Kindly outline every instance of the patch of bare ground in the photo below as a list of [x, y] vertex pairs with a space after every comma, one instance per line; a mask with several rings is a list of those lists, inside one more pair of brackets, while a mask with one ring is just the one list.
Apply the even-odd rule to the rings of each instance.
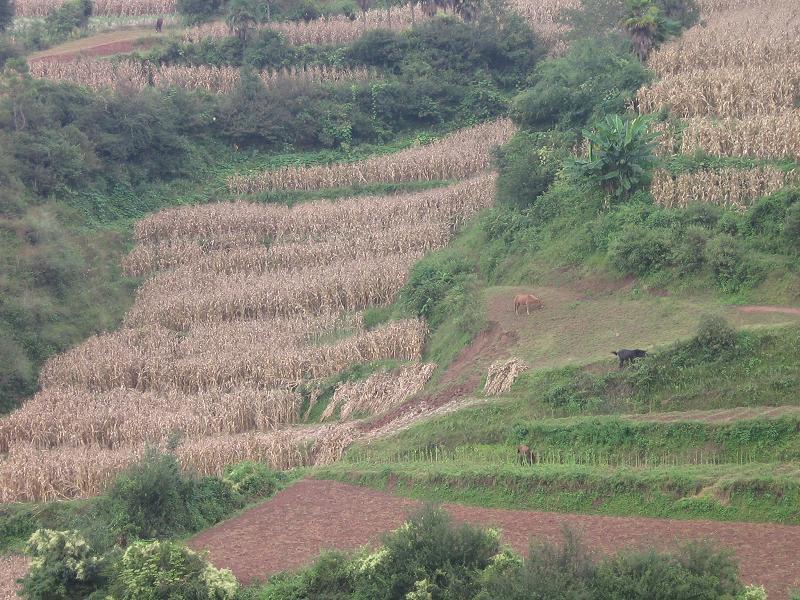
[[28, 559], [22, 555], [12, 554], [14, 555], [0, 556], [0, 600], [15, 600], [19, 597], [17, 593], [18, 589], [17, 579], [24, 577], [28, 568]]
[[156, 40], [156, 35], [151, 28], [136, 28], [132, 29], [121, 29], [116, 31], [103, 33], [67, 42], [46, 50], [32, 54], [28, 59], [29, 64], [41, 61], [56, 62], [64, 62], [73, 60], [78, 57], [107, 56], [129, 53], [137, 49], [143, 49], [153, 45]]
[[[191, 539], [188, 545], [197, 550], [208, 550], [210, 559], [217, 567], [228, 568], [244, 583], [285, 570], [296, 569], [310, 563], [324, 549], [350, 550], [379, 542], [381, 535], [399, 526], [419, 503], [382, 492], [332, 481], [304, 480], [281, 492], [272, 499]], [[594, 552], [606, 554], [625, 548], [646, 548], [669, 549], [681, 541], [707, 539], [734, 552], [745, 582], [764, 585], [771, 599], [787, 599], [789, 589], [800, 585], [800, 526], [597, 516], [478, 508], [448, 503], [444, 507], [457, 521], [501, 528], [504, 542], [524, 554], [531, 538], [559, 541], [564, 525], [575, 530]]]

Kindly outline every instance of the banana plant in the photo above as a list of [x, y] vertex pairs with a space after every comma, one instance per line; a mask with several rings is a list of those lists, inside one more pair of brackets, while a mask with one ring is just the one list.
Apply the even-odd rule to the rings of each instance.
[[588, 155], [586, 159], [576, 159], [569, 166], [572, 173], [599, 186], [608, 194], [614, 196], [619, 200], [623, 200], [645, 185], [657, 160], [653, 153], [656, 143], [656, 135], [650, 129], [651, 121], [650, 117], [623, 118], [618, 115], [610, 115], [598, 123], [590, 130], [584, 130], [583, 135], [588, 143]]

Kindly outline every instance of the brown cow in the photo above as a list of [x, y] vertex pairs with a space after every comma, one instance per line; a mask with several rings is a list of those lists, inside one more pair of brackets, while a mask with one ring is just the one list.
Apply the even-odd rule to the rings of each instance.
[[533, 306], [535, 310], [543, 308], [543, 302], [537, 297], [530, 294], [517, 294], [514, 299], [514, 305], [515, 315], [517, 315], [520, 307], [525, 306], [526, 310], [526, 314], [530, 315], [530, 307]]
[[535, 452], [534, 452], [526, 445], [521, 444], [517, 446], [517, 456], [519, 461], [523, 463], [532, 465], [538, 463], [538, 458]]

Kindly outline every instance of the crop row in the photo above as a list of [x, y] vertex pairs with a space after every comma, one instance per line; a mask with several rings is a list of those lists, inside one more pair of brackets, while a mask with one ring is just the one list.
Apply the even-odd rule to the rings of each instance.
[[491, 163], [491, 151], [496, 147], [507, 142], [516, 130], [510, 120], [502, 119], [455, 132], [429, 144], [410, 148], [394, 154], [378, 156], [357, 162], [305, 167], [289, 167], [248, 175], [234, 175], [228, 179], [228, 189], [235, 194], [247, 194], [275, 190], [313, 190], [327, 188], [339, 188], [378, 182], [436, 181], [440, 180], [463, 179], [488, 168]]
[[358, 363], [387, 359], [416, 360], [421, 355], [426, 333], [425, 322], [411, 319], [403, 321], [394, 321], [372, 330], [358, 333], [328, 344], [282, 344], [280, 339], [266, 337], [262, 340], [234, 344], [224, 341], [212, 341], [190, 353], [172, 350], [166, 345], [156, 350], [143, 351], [141, 347], [127, 343], [125, 339], [115, 334], [96, 336], [80, 346], [49, 361], [41, 374], [41, 384], [44, 389], [70, 387], [99, 392], [122, 388], [170, 393], [176, 390], [187, 393], [243, 388], [293, 388], [304, 380], [324, 378]]
[[685, 207], [692, 202], [701, 202], [730, 207], [741, 210], [746, 209], [754, 200], [777, 191], [797, 178], [794, 172], [789, 173], [769, 167], [742, 169], [727, 168], [716, 171], [704, 171], [674, 176], [665, 171], [659, 171], [655, 174], [651, 187], [651, 194], [656, 202], [668, 207]]
[[175, 240], [187, 238], [193, 239], [207, 248], [228, 247], [232, 244], [256, 245], [269, 239], [278, 242], [318, 239], [328, 236], [350, 235], [352, 239], [371, 231], [427, 221], [445, 223], [453, 230], [477, 212], [490, 206], [493, 200], [495, 178], [494, 174], [483, 174], [450, 186], [416, 193], [387, 196], [358, 197], [333, 202], [325, 200], [303, 203], [290, 208], [282, 205], [247, 202], [219, 203], [167, 209], [143, 219], [135, 225], [135, 236], [140, 243], [170, 244]]
[[[93, 15], [102, 16], [136, 16], [174, 13], [176, 9], [176, 0], [92, 0], [93, 10]], [[14, 0], [15, 15], [21, 17], [42, 17], [63, 5], [65, 0]]]
[[[72, 61], [37, 61], [30, 65], [31, 76], [54, 81], [64, 81], [87, 87], [97, 91], [105, 89], [123, 90], [141, 90], [148, 87], [169, 88], [175, 87], [189, 90], [223, 94], [230, 93], [240, 81], [240, 69], [230, 66], [219, 66], [156, 65], [127, 60], [118, 62], [107, 60], [82, 58]], [[371, 69], [360, 67], [340, 69], [322, 66], [289, 67], [274, 71], [264, 71], [258, 74], [261, 80], [267, 86], [286, 81], [309, 83], [334, 83], [346, 81], [367, 81], [375, 78], [375, 72]]]

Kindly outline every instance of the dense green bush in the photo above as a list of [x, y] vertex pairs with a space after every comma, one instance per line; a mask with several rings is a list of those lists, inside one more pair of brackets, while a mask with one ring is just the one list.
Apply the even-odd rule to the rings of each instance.
[[30, 537], [26, 549], [26, 554], [32, 558], [29, 572], [22, 581], [21, 596], [33, 600], [68, 600], [85, 597], [95, 589], [104, 584], [102, 572], [102, 557], [95, 552], [77, 531], [54, 531], [47, 529], [39, 529]]
[[622, 273], [633, 273], [639, 275], [645, 275], [660, 270], [668, 264], [671, 250], [671, 240], [669, 234], [666, 230], [652, 229], [642, 226], [630, 225], [623, 229], [619, 236], [612, 244], [609, 249], [609, 257], [613, 266]]
[[116, 597], [143, 600], [158, 600], [166, 598], [178, 598], [188, 600], [232, 600], [236, 597], [238, 584], [231, 571], [214, 568], [198, 554], [181, 545], [171, 542], [136, 542], [127, 548], [118, 566], [115, 580], [112, 589]]
[[270, 496], [276, 492], [279, 486], [278, 475], [263, 463], [245, 461], [228, 467], [225, 472], [224, 480], [230, 483], [234, 491], [245, 498], [264, 497]]
[[177, 0], [177, 9], [178, 13], [184, 16], [191, 25], [209, 19], [218, 13], [223, 3], [222, 0]]
[[615, 599], [638, 600], [686, 600], [693, 598], [724, 600], [744, 600], [757, 590], [744, 588], [739, 580], [736, 564], [727, 551], [717, 551], [707, 544], [688, 544], [671, 553], [627, 552], [599, 560], [568, 530], [562, 545], [532, 543], [525, 562], [509, 550], [500, 550], [497, 532], [454, 525], [444, 511], [429, 509], [413, 517], [399, 529], [385, 538], [383, 547], [372, 553], [365, 550], [351, 556], [336, 552], [323, 554], [313, 566], [295, 575], [285, 574], [275, 577], [264, 587], [251, 589], [245, 597], [254, 600], [348, 599], [425, 600], [603, 600]]
[[578, 129], [607, 114], [618, 114], [624, 112], [627, 102], [639, 87], [648, 80], [647, 72], [632, 54], [610, 43], [587, 39], [584, 43], [573, 44], [567, 53], [562, 58], [541, 62], [530, 81], [530, 88], [516, 97], [511, 110], [512, 117], [521, 127], [531, 130], [544, 130], [556, 127]]
[[213, 524], [243, 505], [242, 499], [232, 488], [230, 483], [214, 478], [194, 479], [183, 475], [175, 457], [170, 454], [161, 454], [150, 448], [141, 461], [119, 475], [103, 499], [104, 508], [110, 522], [110, 528], [124, 538], [163, 538], [200, 529]]
[[693, 341], [696, 348], [707, 355], [712, 357], [716, 357], [732, 351], [736, 348], [738, 339], [737, 333], [723, 317], [715, 316], [704, 316], [698, 326], [696, 334]]
[[[0, 0], [0, 33], [4, 32], [13, 22], [14, 16], [14, 4], [12, 0]], [[0, 60], [0, 66], [4, 61]]]

